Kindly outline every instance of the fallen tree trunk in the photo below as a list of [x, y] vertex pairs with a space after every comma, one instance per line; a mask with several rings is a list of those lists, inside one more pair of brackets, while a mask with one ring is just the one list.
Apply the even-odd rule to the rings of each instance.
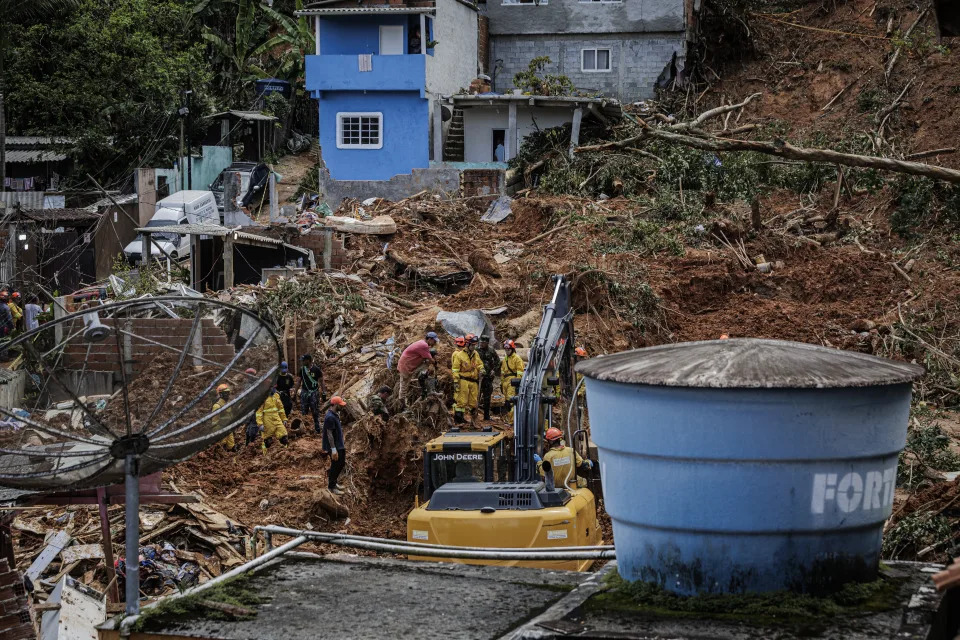
[[807, 162], [822, 162], [847, 166], [876, 169], [921, 176], [953, 183], [960, 183], [960, 171], [938, 166], [915, 162], [875, 156], [866, 156], [823, 149], [810, 149], [793, 146], [782, 140], [766, 142], [711, 137], [701, 138], [653, 128], [648, 126], [638, 135], [621, 141], [575, 148], [575, 152], [601, 151], [617, 148], [629, 147], [644, 139], [655, 138], [707, 151], [724, 152], [743, 152], [752, 151]]

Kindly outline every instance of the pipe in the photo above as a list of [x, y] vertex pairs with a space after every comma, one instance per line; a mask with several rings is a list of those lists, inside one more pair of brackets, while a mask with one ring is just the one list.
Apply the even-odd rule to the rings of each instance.
[[517, 551], [502, 551], [491, 549], [484, 551], [460, 551], [445, 549], [413, 549], [407, 546], [359, 541], [339, 540], [330, 540], [330, 544], [390, 553], [414, 555], [429, 557], [448, 558], [471, 560], [518, 561], [551, 561], [597, 559], [615, 559], [616, 554], [615, 550], [580, 551], [567, 551], [560, 549], [555, 552], [544, 550], [525, 549], [521, 552]]
[[128, 454], [125, 459], [125, 524], [126, 528], [125, 543], [125, 580], [125, 611], [128, 616], [136, 616], [140, 612], [139, 599], [139, 491], [138, 462], [136, 454]]
[[509, 560], [529, 561], [534, 560], [603, 559], [615, 559], [615, 549], [610, 546], [564, 547], [534, 549], [526, 548], [461, 547], [389, 540], [359, 536], [351, 536], [268, 526], [254, 528], [265, 533], [300, 536], [326, 543], [349, 547], [400, 554], [418, 555], [430, 557], [447, 557], [464, 559]]
[[[577, 399], [579, 391], [584, 383], [584, 378], [581, 378], [575, 386], [569, 408], [566, 422], [567, 434], [567, 439], [568, 445], [576, 451], [576, 446], [573, 440], [573, 432], [571, 432], [571, 424], [574, 408], [578, 406]], [[578, 419], [577, 426], [577, 430], [579, 430], [580, 424], [580, 413], [578, 410], [577, 415]]]
[[[275, 525], [254, 526], [254, 535], [260, 532], [272, 537], [272, 534], [291, 536], [305, 536], [323, 541], [336, 539], [374, 542], [406, 546], [415, 549], [443, 549], [463, 551], [487, 551], [494, 549], [501, 551], [511, 551], [520, 552], [529, 551], [529, 548], [503, 548], [444, 545], [410, 541], [389, 539], [349, 534], [343, 534], [294, 529]], [[557, 547], [556, 550], [573, 551], [613, 550], [615, 545], [591, 545], [589, 546], [581, 546]]]
[[[145, 606], [144, 609], [149, 609], [160, 603], [196, 594], [265, 564], [274, 558], [283, 554], [299, 546], [308, 541], [307, 536], [300, 536], [279, 547], [206, 582], [179, 593], [175, 593]], [[129, 637], [133, 626], [137, 621], [140, 615], [133, 615], [123, 618], [120, 627], [120, 637]]]

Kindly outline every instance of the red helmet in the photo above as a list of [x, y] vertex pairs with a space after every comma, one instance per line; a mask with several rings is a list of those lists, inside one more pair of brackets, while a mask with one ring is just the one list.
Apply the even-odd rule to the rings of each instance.
[[253, 375], [257, 374], [257, 370], [256, 369], [251, 367], [252, 368], [247, 368], [244, 373], [247, 374]]
[[563, 434], [559, 428], [551, 427], [546, 431], [545, 438], [548, 442], [553, 442], [557, 441], [561, 439]]
[[18, 291], [14, 291], [11, 296], [14, 300], [16, 300], [20, 299], [21, 295]]
[[465, 337], [460, 336], [455, 338], [455, 342], [456, 346], [461, 347], [465, 346], [466, 342], [466, 341]]
[[575, 350], [575, 354], [578, 356], [582, 357], [586, 357], [588, 355], [587, 354], [586, 350], [582, 347], [576, 347]]
[[511, 349], [516, 350], [516, 345], [514, 341], [515, 340], [507, 340], [503, 343], [504, 349]]

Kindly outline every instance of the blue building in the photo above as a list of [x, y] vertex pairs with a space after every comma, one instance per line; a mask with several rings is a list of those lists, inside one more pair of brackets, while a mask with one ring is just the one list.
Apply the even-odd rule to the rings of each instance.
[[360, 2], [351, 1], [301, 10], [298, 15], [313, 18], [316, 40], [316, 53], [306, 59], [306, 88], [319, 103], [319, 126], [322, 157], [328, 174], [320, 182], [363, 181], [387, 181], [429, 168], [431, 160], [441, 160], [442, 121], [439, 98], [468, 86], [478, 73], [478, 13], [475, 5], [465, 0], [436, 0], [385, 5]]

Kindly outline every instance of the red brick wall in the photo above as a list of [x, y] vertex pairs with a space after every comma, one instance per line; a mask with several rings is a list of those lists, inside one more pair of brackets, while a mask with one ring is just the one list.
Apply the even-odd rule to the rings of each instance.
[[7, 559], [3, 557], [0, 561], [0, 640], [18, 640], [35, 639], [36, 635], [26, 594], [21, 574], [15, 570], [11, 570]]
[[487, 16], [479, 15], [478, 18], [478, 66], [483, 74], [489, 75], [488, 67], [489, 43], [489, 21]]
[[[313, 251], [318, 268], [323, 268], [324, 236], [324, 232], [317, 230], [294, 239], [291, 244]], [[338, 270], [342, 270], [351, 263], [349, 253], [345, 247], [345, 239], [343, 234], [335, 233], [333, 235], [331, 261], [331, 269]]]
[[[71, 340], [65, 349], [64, 366], [68, 369], [81, 369], [86, 358], [86, 369], [92, 371], [119, 371], [120, 367], [115, 338], [111, 337], [100, 343], [95, 343], [87, 356], [87, 344], [79, 337]], [[188, 339], [193, 320], [188, 318], [178, 319], [169, 318], [155, 319], [134, 318], [129, 320], [132, 326], [126, 330], [140, 337], [181, 350]], [[226, 335], [208, 319], [203, 319], [199, 331], [198, 343], [202, 345], [202, 356], [225, 365], [236, 354], [233, 346], [229, 344]], [[144, 364], [148, 363], [157, 355], [164, 352], [177, 356], [173, 351], [140, 339], [131, 337], [130, 342], [131, 353], [124, 353], [125, 357], [131, 359], [134, 375], [140, 372]], [[80, 325], [78, 320], [74, 329], [65, 328], [66, 335], [71, 335], [78, 330]], [[113, 319], [104, 319], [103, 324], [112, 327], [116, 326]], [[121, 346], [125, 348], [124, 336], [120, 335]], [[121, 328], [126, 324], [121, 320]]]
[[504, 171], [496, 169], [470, 169], [461, 171], [461, 195], [464, 197], [470, 197], [484, 195], [490, 195], [495, 197], [500, 194]]

